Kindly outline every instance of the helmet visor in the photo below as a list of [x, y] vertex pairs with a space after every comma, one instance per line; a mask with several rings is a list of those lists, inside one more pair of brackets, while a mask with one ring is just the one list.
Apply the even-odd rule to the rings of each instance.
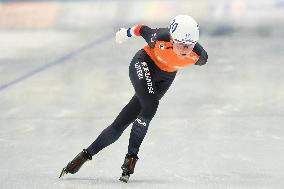
[[176, 54], [180, 56], [188, 56], [192, 51], [196, 43], [184, 44], [186, 43], [179, 43], [174, 41], [173, 45], [173, 49]]

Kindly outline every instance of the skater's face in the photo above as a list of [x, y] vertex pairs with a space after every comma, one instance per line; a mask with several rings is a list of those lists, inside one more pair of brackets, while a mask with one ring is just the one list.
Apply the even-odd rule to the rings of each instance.
[[173, 42], [173, 51], [177, 54], [179, 58], [184, 58], [188, 56], [192, 51], [195, 45], [195, 43], [185, 44], [183, 43]]

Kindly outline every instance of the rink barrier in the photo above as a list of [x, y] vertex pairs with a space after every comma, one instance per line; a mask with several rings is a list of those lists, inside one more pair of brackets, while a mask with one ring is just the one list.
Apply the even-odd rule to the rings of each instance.
[[284, 0], [249, 0], [251, 1], [239, 0], [230, 1], [224, 0], [218, 0], [214, 1], [206, 0], [202, 1], [198, 0], [183, 0], [179, 1], [171, 0], [148, 0], [138, 1], [116, 0], [108, 0], [80, 1], [76, 0], [64, 1], [23, 1], [7, 0], [5, 1], [0, 1], [0, 28], [5, 29], [21, 29], [70, 28], [84, 28], [98, 28], [101, 26], [115, 25], [121, 23], [154, 23], [161, 24], [166, 26], [171, 18], [178, 14], [191, 14], [202, 25], [207, 25], [211, 27], [228, 27], [232, 26], [237, 27], [253, 27], [261, 25], [272, 25], [284, 20]]
[[14, 3], [8, 3], [0, 4], [0, 28], [10, 28], [14, 29], [31, 28], [49, 28], [54, 27], [58, 17], [58, 13], [60, 8], [58, 2], [43, 2], [39, 3], [29, 2], [18, 2]]

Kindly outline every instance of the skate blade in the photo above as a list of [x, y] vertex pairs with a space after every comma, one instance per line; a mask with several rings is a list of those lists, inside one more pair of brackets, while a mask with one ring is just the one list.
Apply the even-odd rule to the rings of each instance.
[[121, 176], [119, 180], [126, 183], [128, 182], [130, 176], [126, 175], [127, 176]]
[[60, 178], [64, 176], [66, 173], [67, 175], [66, 168], [67, 167], [63, 168], [59, 177]]

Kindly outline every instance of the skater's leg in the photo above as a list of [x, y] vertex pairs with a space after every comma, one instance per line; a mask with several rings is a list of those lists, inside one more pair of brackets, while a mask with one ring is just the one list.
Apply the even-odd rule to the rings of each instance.
[[168, 78], [162, 79], [155, 83], [156, 90], [157, 92], [157, 96], [160, 101], [164, 95], [167, 91], [173, 82], [175, 77], [175, 75], [173, 76]]
[[121, 135], [128, 125], [134, 121], [140, 112], [141, 107], [138, 99], [137, 96], [133, 96], [129, 103], [125, 106], [117, 117], [112, 124], [102, 131], [102, 132], [97, 138], [87, 149], [88, 153], [92, 155], [92, 156], [96, 154], [101, 150], [107, 146], [115, 142]]
[[165, 93], [171, 84], [175, 76], [175, 73], [171, 74], [165, 73], [161, 73], [158, 68], [155, 67], [153, 62], [150, 62], [153, 60], [146, 60], [148, 56], [145, 52], [140, 51], [140, 54], [144, 54], [144, 58], [142, 56], [132, 60], [129, 69], [129, 75], [137, 97], [138, 97], [141, 106], [141, 110], [137, 118], [133, 123], [129, 141], [128, 152], [123, 163], [122, 168], [123, 172], [120, 180], [127, 183], [130, 176], [134, 171], [134, 167], [138, 159], [137, 155], [139, 151], [140, 146], [147, 132], [150, 122], [154, 116], [157, 110], [159, 103], [159, 101]]
[[[148, 61], [152, 60], [147, 60], [148, 62], [136, 61], [132, 61], [129, 71], [130, 78], [134, 88], [137, 96], [139, 99], [141, 105], [141, 109], [140, 113], [135, 121], [134, 121], [130, 135], [128, 150], [128, 153], [131, 154], [137, 155], [141, 144], [147, 132], [149, 124], [156, 112], [159, 104], [159, 101], [170, 87], [175, 77], [176, 73], [169, 74], [161, 71], [157, 71], [157, 67], [152, 63]], [[142, 70], [144, 78], [139, 77], [137, 73], [139, 69]]]
[[122, 110], [111, 125], [113, 127], [117, 130], [119, 131], [123, 131], [136, 119], [139, 114], [141, 110], [141, 106], [138, 98], [135, 94], [130, 101]]
[[[129, 154], [133, 154], [137, 155], [141, 144], [147, 132], [149, 124], [156, 112], [159, 104], [158, 95], [157, 97], [155, 86], [153, 85], [152, 78], [147, 62], [132, 61], [129, 68], [129, 75], [137, 97], [138, 97], [141, 106], [141, 110], [137, 118], [133, 123], [129, 141], [128, 152]], [[144, 74], [142, 78], [139, 74], [140, 72]]]
[[131, 154], [137, 155], [139, 151], [140, 146], [148, 130], [149, 124], [152, 119], [154, 116], [158, 107], [159, 101], [155, 98], [151, 101], [143, 101], [144, 105], [145, 103], [149, 103], [148, 105], [142, 106], [141, 111], [137, 118], [133, 123], [131, 131], [129, 140], [128, 153]]

